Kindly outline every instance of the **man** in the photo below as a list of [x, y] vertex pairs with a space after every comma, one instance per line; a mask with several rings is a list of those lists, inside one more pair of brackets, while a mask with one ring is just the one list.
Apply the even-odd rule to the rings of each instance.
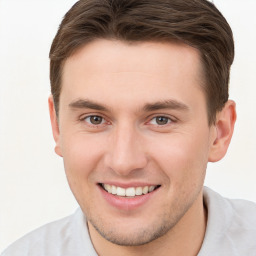
[[240, 200], [228, 200], [203, 186], [207, 163], [218, 161], [224, 157], [231, 139], [236, 118], [235, 103], [228, 99], [229, 70], [235, 56], [232, 32], [225, 19], [212, 3], [205, 0], [96, 0], [84, 0], [76, 3], [63, 19], [50, 51], [50, 73], [52, 96], [48, 99], [53, 133], [56, 144], [55, 152], [64, 159], [65, 170], [70, 187], [80, 206], [74, 215], [45, 226], [22, 238], [4, 252], [2, 256], [11, 255], [102, 255], [256, 255], [256, 206], [252, 203]]

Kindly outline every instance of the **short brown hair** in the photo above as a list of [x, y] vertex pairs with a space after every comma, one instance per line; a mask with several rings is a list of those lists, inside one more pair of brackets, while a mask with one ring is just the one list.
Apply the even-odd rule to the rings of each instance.
[[106, 39], [115, 39], [129, 42], [152, 41], [170, 41], [177, 40], [198, 49], [201, 55], [204, 70], [205, 82], [204, 89], [207, 100], [207, 107], [209, 124], [215, 123], [216, 113], [222, 109], [228, 99], [228, 90], [230, 71], [230, 67], [234, 58], [234, 45], [232, 31], [229, 25], [224, 17], [212, 3], [206, 0], [80, 0], [69, 10], [65, 16], [53, 41], [50, 52], [50, 72], [51, 90], [54, 100], [55, 108], [58, 116], [59, 104], [59, 100], [61, 89], [61, 76], [63, 67], [65, 60], [69, 57], [77, 50], [87, 43], [99, 38]]

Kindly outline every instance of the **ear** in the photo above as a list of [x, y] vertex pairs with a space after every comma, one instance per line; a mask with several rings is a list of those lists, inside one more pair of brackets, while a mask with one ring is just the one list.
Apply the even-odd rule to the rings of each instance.
[[211, 162], [216, 162], [220, 160], [224, 157], [226, 153], [232, 137], [235, 123], [236, 119], [236, 106], [234, 101], [229, 100], [225, 105], [223, 109], [218, 113], [217, 114], [216, 118], [216, 122], [213, 128], [216, 130], [214, 139], [211, 146], [208, 161]]
[[62, 155], [60, 145], [60, 135], [58, 119], [56, 113], [54, 105], [54, 103], [52, 95], [48, 98], [48, 103], [50, 116], [52, 129], [53, 136], [56, 144], [55, 149], [56, 154], [57, 154], [62, 157]]

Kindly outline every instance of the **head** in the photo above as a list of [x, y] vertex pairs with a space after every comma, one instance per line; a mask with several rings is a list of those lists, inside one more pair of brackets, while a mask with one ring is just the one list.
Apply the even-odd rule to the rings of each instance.
[[228, 90], [229, 72], [234, 50], [231, 30], [223, 16], [210, 2], [203, 0], [174, 0], [170, 1], [130, 0], [120, 2], [120, 0], [87, 0], [77, 2], [65, 16], [53, 42], [50, 54], [52, 97], [49, 101], [51, 118], [57, 154], [63, 157], [66, 173], [71, 189], [87, 218], [92, 238], [98, 234], [106, 240], [119, 245], [143, 245], [162, 237], [174, 230], [186, 227], [198, 229], [199, 223], [204, 216], [202, 195], [203, 182], [208, 161], [217, 161], [224, 156], [231, 138], [235, 119], [234, 103], [228, 100]]
[[65, 61], [80, 48], [89, 43], [97, 39], [115, 39], [129, 43], [136, 42], [154, 41], [159, 42], [182, 42], [195, 48], [199, 51], [203, 69], [203, 80], [202, 85], [207, 101], [207, 107], [209, 124], [214, 123], [217, 111], [220, 111], [228, 100], [228, 88], [230, 72], [230, 68], [234, 58], [234, 45], [232, 31], [226, 20], [218, 10], [211, 2], [204, 0], [197, 0], [189, 1], [183, 0], [165, 1], [161, 0], [151, 1], [142, 1], [132, 0], [122, 1], [122, 5], [118, 0], [89, 0], [85, 1], [78, 1], [69, 11], [65, 16], [54, 40], [50, 52], [50, 72], [51, 90], [54, 100], [56, 112], [58, 116], [59, 103], [59, 99], [61, 91], [61, 84], [62, 72]]

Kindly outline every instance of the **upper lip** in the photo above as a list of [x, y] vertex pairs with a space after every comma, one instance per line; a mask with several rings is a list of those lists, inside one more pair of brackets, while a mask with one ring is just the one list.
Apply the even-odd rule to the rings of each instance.
[[127, 188], [133, 187], [137, 187], [154, 186], [159, 186], [160, 184], [151, 183], [139, 182], [131, 182], [127, 183], [119, 182], [105, 181], [107, 182], [100, 182], [97, 184], [106, 184], [118, 187]]

